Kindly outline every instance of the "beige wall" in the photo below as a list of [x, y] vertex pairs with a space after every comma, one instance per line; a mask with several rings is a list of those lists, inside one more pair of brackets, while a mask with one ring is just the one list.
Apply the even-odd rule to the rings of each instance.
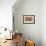
[[12, 8], [13, 4], [17, 1], [15, 0], [0, 0], [0, 27], [6, 27], [10, 29], [12, 28]]
[[[13, 10], [15, 22], [14, 21], [15, 25], [15, 29], [19, 30], [18, 31], [18, 32], [22, 32], [25, 38], [28, 37], [26, 38], [31, 39], [35, 41], [37, 46], [42, 46], [40, 45], [41, 39], [41, 33], [40, 35], [41, 31], [41, 1], [39, 0], [23, 0], [19, 5], [18, 4], [16, 8], [15, 6], [17, 5], [14, 5]], [[23, 15], [35, 15], [35, 24], [23, 24]], [[19, 2], [19, 1], [18, 0], [18, 2]]]
[[41, 34], [42, 42], [42, 46], [46, 46], [46, 0], [42, 0], [41, 3], [42, 3], [41, 8]]

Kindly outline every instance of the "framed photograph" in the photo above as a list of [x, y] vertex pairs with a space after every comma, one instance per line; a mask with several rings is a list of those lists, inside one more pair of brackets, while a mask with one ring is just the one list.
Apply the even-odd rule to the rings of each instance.
[[23, 24], [35, 24], [35, 15], [23, 15]]

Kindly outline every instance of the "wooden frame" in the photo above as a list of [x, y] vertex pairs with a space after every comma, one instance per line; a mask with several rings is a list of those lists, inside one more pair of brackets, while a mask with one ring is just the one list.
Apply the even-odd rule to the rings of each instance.
[[23, 24], [35, 24], [35, 15], [23, 15]]

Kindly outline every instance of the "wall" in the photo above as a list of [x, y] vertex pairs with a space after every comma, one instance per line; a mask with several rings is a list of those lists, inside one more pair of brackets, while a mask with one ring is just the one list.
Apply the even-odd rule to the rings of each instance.
[[[13, 11], [14, 17], [15, 23], [14, 21], [15, 27], [16, 30], [17, 28], [18, 32], [22, 32], [25, 39], [26, 38], [31, 39], [35, 41], [36, 45], [37, 46], [41, 46], [41, 33], [40, 35], [41, 31], [41, 0], [23, 0], [20, 4], [16, 6], [15, 4], [13, 7]], [[23, 15], [35, 15], [35, 24], [23, 24]], [[19, 1], [18, 0], [18, 2], [19, 2]]]
[[46, 46], [46, 0], [42, 0], [41, 3], [41, 37], [42, 39], [41, 38], [42, 42], [42, 46]]
[[0, 0], [0, 27], [6, 27], [10, 29], [12, 28], [12, 8], [13, 4], [17, 1], [15, 0]]

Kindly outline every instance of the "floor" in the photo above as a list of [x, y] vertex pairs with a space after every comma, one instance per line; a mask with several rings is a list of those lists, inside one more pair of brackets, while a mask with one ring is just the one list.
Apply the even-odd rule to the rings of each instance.
[[[0, 39], [0, 46], [23, 46], [22, 44], [24, 44], [22, 43], [23, 40], [22, 40], [22, 37], [19, 36], [20, 34], [19, 35], [15, 36], [13, 38], [12, 40], [6, 40], [6, 39], [2, 39], [2, 38]], [[6, 42], [3, 42], [4, 40], [6, 40]], [[3, 42], [3, 43], [2, 43]], [[17, 43], [16, 42], [17, 42]]]
[[16, 46], [15, 41], [15, 39], [11, 40], [6, 40], [6, 42], [2, 43], [0, 46]]
[[[12, 39], [14, 40], [5, 40], [7, 41], [2, 44], [0, 46], [16, 46], [16, 39]], [[21, 42], [21, 45], [19, 46], [24, 46]], [[17, 46], [18, 46], [18, 45], [17, 44]]]

